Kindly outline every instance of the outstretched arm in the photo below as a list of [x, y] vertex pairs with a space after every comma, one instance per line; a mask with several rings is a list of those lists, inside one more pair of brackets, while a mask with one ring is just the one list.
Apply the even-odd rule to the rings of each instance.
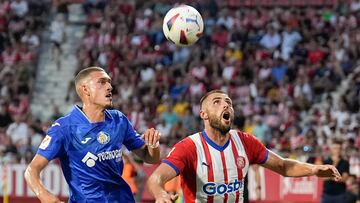
[[147, 129], [143, 135], [143, 137], [145, 141], [145, 145], [144, 145], [139, 149], [133, 151], [134, 153], [147, 163], [154, 164], [154, 163], [158, 163], [160, 160], [159, 141], [161, 136], [159, 132], [153, 128], [149, 129]]
[[324, 177], [333, 179], [335, 181], [341, 181], [341, 176], [338, 171], [334, 166], [330, 165], [315, 165], [302, 162], [290, 159], [285, 159], [280, 156], [269, 150], [268, 160], [263, 164], [264, 167], [269, 169], [282, 175], [288, 177], [295, 177], [310, 176], [315, 175], [319, 177]]
[[42, 203], [63, 203], [54, 195], [49, 192], [43, 185], [40, 179], [40, 173], [48, 164], [48, 160], [42, 156], [37, 154], [31, 162], [25, 171], [25, 172], [24, 176], [27, 183], [32, 190]]
[[151, 194], [155, 197], [156, 201], [156, 203], [171, 203], [172, 201], [177, 199], [178, 195], [171, 195], [166, 192], [164, 188], [165, 183], [176, 177], [176, 171], [166, 163], [161, 163], [160, 165], [149, 178], [147, 184], [147, 186]]

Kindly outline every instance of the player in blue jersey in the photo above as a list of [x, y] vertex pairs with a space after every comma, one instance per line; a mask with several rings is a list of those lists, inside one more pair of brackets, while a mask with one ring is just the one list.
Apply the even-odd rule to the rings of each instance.
[[160, 135], [158, 131], [152, 128], [145, 131], [142, 138], [133, 128], [126, 116], [118, 110], [109, 110], [108, 108], [112, 106], [112, 92], [111, 79], [107, 73], [101, 68], [97, 67], [90, 67], [79, 72], [75, 79], [76, 91], [83, 103], [82, 107], [78, 106], [74, 106], [73, 110], [67, 115], [55, 121], [49, 129], [47, 134], [39, 147], [38, 151], [34, 158], [25, 171], [25, 178], [28, 184], [42, 203], [57, 203], [61, 201], [46, 189], [41, 182], [39, 174], [48, 164], [52, 159], [59, 158], [64, 175], [69, 187], [69, 202], [74, 203], [122, 203], [135, 202], [129, 186], [121, 177], [123, 168], [122, 153], [124, 147], [132, 151], [138, 156], [148, 163], [155, 163], [159, 161], [159, 143]]

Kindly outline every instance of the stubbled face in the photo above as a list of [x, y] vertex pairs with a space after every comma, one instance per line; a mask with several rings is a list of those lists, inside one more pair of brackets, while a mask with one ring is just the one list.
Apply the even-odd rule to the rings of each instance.
[[88, 94], [90, 103], [96, 105], [106, 108], [112, 107], [112, 90], [111, 79], [107, 73], [102, 71], [91, 72], [89, 79], [85, 82], [88, 88]]
[[209, 95], [203, 103], [203, 110], [206, 115], [205, 116], [204, 120], [208, 120], [209, 125], [216, 130], [218, 130], [222, 135], [226, 135], [226, 133], [228, 133], [231, 128], [234, 118], [234, 110], [232, 105], [232, 101], [228, 96], [228, 95], [220, 93], [214, 93], [210, 95]]

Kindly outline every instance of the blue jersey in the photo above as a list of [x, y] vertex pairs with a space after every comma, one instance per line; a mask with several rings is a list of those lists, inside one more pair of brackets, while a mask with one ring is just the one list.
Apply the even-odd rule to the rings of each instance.
[[49, 160], [49, 161], [59, 157], [65, 178], [69, 186], [69, 202], [74, 203], [106, 203], [135, 202], [130, 188], [126, 182], [121, 177], [123, 168], [122, 153], [123, 145], [129, 150], [139, 149], [145, 144], [139, 135], [133, 128], [126, 116], [117, 110], [105, 110], [105, 121], [95, 123], [91, 123], [79, 107], [75, 106], [69, 115], [59, 119], [52, 125], [40, 146], [37, 153]]

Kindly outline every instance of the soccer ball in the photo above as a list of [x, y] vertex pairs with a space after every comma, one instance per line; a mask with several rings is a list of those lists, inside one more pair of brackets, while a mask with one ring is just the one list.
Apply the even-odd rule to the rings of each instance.
[[194, 8], [190, 6], [186, 5], [179, 5], [181, 6], [175, 7], [168, 11], [164, 18], [163, 23], [163, 32], [166, 38], [178, 46], [189, 46], [195, 43], [201, 36], [203, 32], [204, 27], [203, 20], [199, 12]]

